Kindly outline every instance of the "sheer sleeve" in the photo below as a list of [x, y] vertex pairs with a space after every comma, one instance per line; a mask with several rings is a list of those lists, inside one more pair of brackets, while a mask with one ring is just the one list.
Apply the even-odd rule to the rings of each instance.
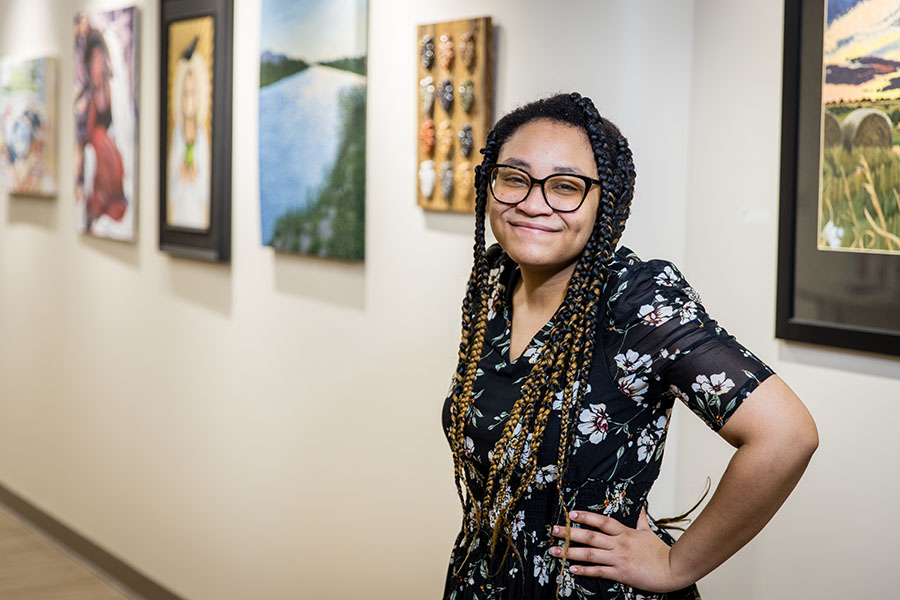
[[715, 322], [705, 311], [698, 295], [672, 263], [659, 260], [641, 262], [632, 253], [618, 271], [611, 271], [609, 300], [607, 351], [611, 373], [621, 392], [639, 404], [647, 405], [673, 401], [677, 397], [716, 431], [724, 425], [745, 398], [773, 371]]

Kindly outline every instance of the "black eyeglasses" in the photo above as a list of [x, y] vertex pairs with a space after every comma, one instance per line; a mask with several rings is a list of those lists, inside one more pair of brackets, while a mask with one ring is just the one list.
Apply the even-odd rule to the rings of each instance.
[[602, 185], [601, 181], [586, 176], [574, 174], [554, 174], [542, 179], [537, 179], [521, 168], [502, 164], [492, 164], [488, 168], [489, 187], [494, 198], [502, 204], [517, 205], [526, 199], [534, 185], [540, 185], [543, 197], [548, 206], [556, 212], [573, 212], [579, 209], [593, 185]]

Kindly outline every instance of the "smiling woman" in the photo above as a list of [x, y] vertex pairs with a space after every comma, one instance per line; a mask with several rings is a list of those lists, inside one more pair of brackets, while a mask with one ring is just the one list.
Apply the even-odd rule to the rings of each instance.
[[[496, 598], [682, 599], [700, 597], [694, 583], [738, 550], [764, 526], [794, 487], [817, 444], [816, 427], [802, 403], [772, 371], [707, 315], [696, 293], [673, 264], [660, 260], [642, 261], [629, 249], [617, 246], [626, 222], [636, 177], [627, 141], [610, 121], [601, 117], [590, 100], [573, 93], [540, 100], [517, 109], [500, 120], [488, 136], [483, 164], [476, 169], [476, 215], [474, 264], [464, 302], [459, 362], [443, 412], [443, 425], [451, 447], [464, 520], [452, 554], [444, 594], [449, 600]], [[647, 515], [647, 494], [658, 475], [672, 406], [677, 397], [738, 450], [712, 499], [677, 542]], [[499, 244], [485, 248], [485, 222], [488, 217]]]

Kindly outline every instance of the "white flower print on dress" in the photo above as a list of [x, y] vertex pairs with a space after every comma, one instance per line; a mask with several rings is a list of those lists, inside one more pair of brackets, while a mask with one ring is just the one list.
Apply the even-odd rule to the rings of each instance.
[[539, 585], [544, 586], [549, 580], [549, 565], [544, 560], [541, 555], [536, 554], [533, 559], [534, 565], [534, 576], [537, 578]]
[[583, 410], [578, 418], [581, 422], [578, 426], [579, 431], [583, 434], [589, 436], [589, 441], [594, 444], [598, 444], [604, 440], [609, 430], [609, 422], [606, 411], [606, 404], [591, 404], [588, 409]]
[[474, 446], [474, 442], [472, 438], [466, 435], [465, 440], [464, 452], [465, 456], [470, 458], [473, 456], [475, 447]]
[[695, 383], [692, 384], [692, 389], [696, 392], [702, 391], [708, 394], [717, 396], [728, 392], [734, 387], [734, 383], [731, 379], [727, 378], [726, 373], [724, 372], [718, 374], [714, 374], [708, 377], [704, 375], [698, 375]]
[[525, 526], [525, 514], [523, 509], [517, 513], [510, 521], [511, 529], [511, 536], [514, 540], [517, 539], [518, 534]]
[[[554, 401], [552, 405], [552, 410], [556, 410], [558, 411], [562, 409], [563, 391], [556, 392]], [[577, 380], [572, 387], [573, 402], [577, 403], [578, 399], [579, 383]], [[589, 383], [586, 386], [585, 395], [589, 394], [592, 389]]]
[[618, 387], [621, 392], [639, 404], [644, 405], [644, 395], [648, 388], [648, 383], [646, 379], [639, 377], [634, 373], [618, 379]]
[[665, 323], [672, 318], [674, 311], [671, 306], [663, 305], [655, 306], [647, 304], [641, 306], [638, 312], [638, 316], [646, 324], [655, 326], [659, 326]]
[[546, 484], [556, 481], [557, 475], [557, 465], [551, 464], [542, 467], [536, 471], [535, 477], [536, 487], [541, 490]]
[[629, 348], [624, 354], [619, 354], [614, 357], [614, 359], [619, 369], [621, 369], [629, 373], [650, 365], [652, 359], [649, 354], [645, 354], [641, 355], [637, 352]]
[[653, 455], [656, 445], [656, 439], [649, 427], [641, 430], [637, 443], [637, 457], [639, 461], [649, 463]]
[[661, 273], [657, 274], [654, 278], [657, 284], [667, 287], [670, 287], [678, 284], [679, 278], [670, 266], [666, 266]]
[[602, 509], [602, 514], [608, 516], [619, 513], [626, 515], [628, 514], [627, 507], [632, 504], [632, 500], [627, 497], [627, 493], [628, 483], [618, 483], [611, 487], [607, 488], [606, 494], [606, 498], [601, 506], [596, 506], [596, 509]]
[[557, 584], [561, 583], [559, 590], [559, 595], [563, 597], [570, 597], [575, 587], [575, 583], [573, 575], [566, 569], [559, 574], [557, 578]]
[[691, 300], [683, 305], [681, 312], [680, 320], [680, 324], [685, 324], [697, 318], [697, 313], [698, 307], [696, 303]]

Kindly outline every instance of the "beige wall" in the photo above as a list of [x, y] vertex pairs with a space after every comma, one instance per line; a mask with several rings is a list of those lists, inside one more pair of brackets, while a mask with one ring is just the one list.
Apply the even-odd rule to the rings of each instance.
[[[899, 414], [897, 361], [776, 343], [772, 338], [779, 141], [781, 7], [779, 2], [599, 2], [370, 0], [367, 257], [364, 267], [276, 254], [259, 241], [257, 138], [259, 0], [236, 1], [234, 79], [233, 262], [227, 267], [174, 259], [156, 250], [158, 2], [142, 3], [139, 242], [133, 246], [78, 236], [73, 228], [71, 153], [61, 152], [59, 197], [52, 201], [0, 197], [0, 481], [165, 585], [193, 600], [394, 597], [438, 597], [459, 512], [438, 414], [454, 363], [460, 300], [471, 258], [471, 223], [463, 216], [424, 214], [415, 206], [415, 24], [491, 14], [497, 27], [497, 113], [544, 93], [579, 88], [624, 130], [635, 150], [639, 177], [634, 213], [625, 242], [646, 257], [665, 256], [681, 264], [720, 321], [777, 368], [809, 403], [820, 425], [823, 443], [807, 478], [770, 530], [704, 583], [708, 598], [854, 597], [852, 589], [888, 590], [898, 577], [887, 567], [891, 513], [900, 493], [889, 445], [891, 419]], [[0, 55], [56, 53], [60, 58], [60, 145], [73, 145], [71, 16], [78, 9], [121, 5], [89, 0], [3, 0], [0, 4]], [[661, 485], [654, 496], [661, 513], [692, 502], [703, 477], [721, 472], [730, 450], [685, 411], [679, 411]], [[756, 209], [756, 222], [741, 219], [744, 208]]]

